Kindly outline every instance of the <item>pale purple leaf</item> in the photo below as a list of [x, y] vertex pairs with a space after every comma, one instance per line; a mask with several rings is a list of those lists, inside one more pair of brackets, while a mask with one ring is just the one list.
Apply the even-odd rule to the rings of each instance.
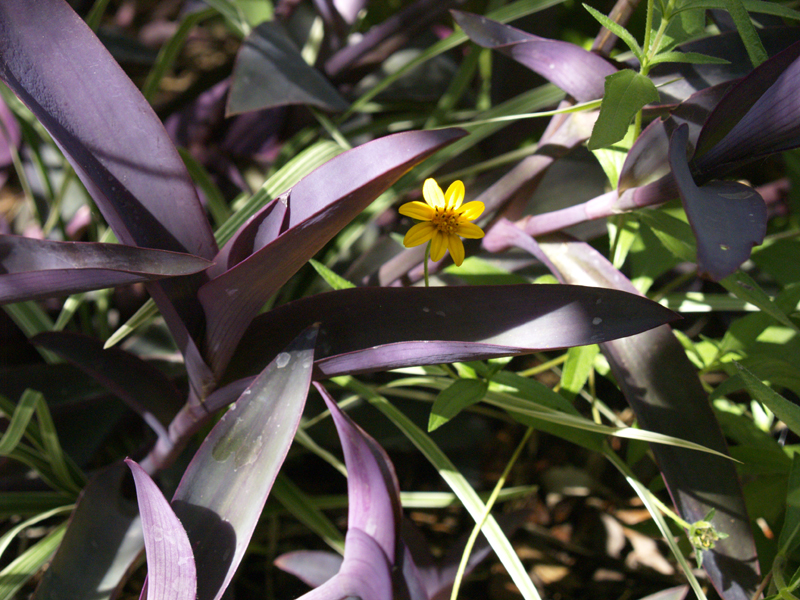
[[325, 293], [288, 303], [257, 318], [246, 335], [231, 367], [231, 377], [243, 377], [257, 370], [289, 341], [287, 332], [299, 330], [315, 322], [321, 323], [315, 371], [322, 377], [424, 364], [434, 364], [529, 353], [540, 350], [590, 344], [635, 334], [675, 319], [678, 315], [644, 298], [613, 290], [603, 290], [574, 286], [532, 285], [418, 288], [356, 288]]
[[266, 301], [303, 265], [345, 226], [410, 168], [444, 146], [466, 135], [461, 129], [406, 132], [392, 135], [370, 142], [339, 155], [315, 170], [295, 185], [290, 192], [285, 229], [276, 239], [201, 288], [199, 294], [208, 322], [206, 338], [209, 358], [216, 375], [223, 371], [245, 330]]
[[66, 242], [59, 242], [7, 235], [0, 237], [0, 303], [16, 302], [86, 291], [197, 273], [208, 268], [211, 263], [203, 258], [185, 254], [113, 244]]
[[196, 600], [197, 579], [195, 564], [191, 546], [186, 532], [161, 491], [146, 472], [135, 462], [130, 459], [125, 460], [133, 475], [142, 523], [147, 563], [147, 600]]
[[274, 562], [275, 566], [286, 572], [291, 574], [313, 588], [320, 586], [338, 573], [342, 565], [343, 557], [338, 554], [327, 551], [296, 551], [280, 555]]
[[766, 233], [767, 215], [766, 205], [760, 195], [751, 187], [734, 181], [712, 181], [700, 187], [695, 184], [686, 157], [688, 138], [688, 128], [684, 123], [672, 134], [670, 145], [670, 165], [690, 224], [697, 240], [697, 258], [698, 272], [716, 281], [720, 280], [735, 272], [742, 263], [749, 259], [752, 247], [761, 244]]
[[571, 43], [539, 37], [479, 15], [453, 10], [452, 15], [470, 39], [480, 46], [501, 52], [534, 71], [581, 102], [597, 99], [603, 97], [605, 77], [618, 70], [601, 57]]
[[220, 599], [230, 582], [248, 546], [251, 536], [278, 471], [286, 456], [301, 416], [310, 383], [316, 331], [312, 329], [303, 332], [270, 363], [252, 384], [230, 408], [207, 437], [189, 465], [173, 498], [172, 506], [185, 528], [191, 542], [198, 570], [198, 600]]
[[388, 456], [378, 443], [342, 411], [323, 386], [315, 383], [316, 389], [322, 396], [332, 415], [343, 449], [348, 475], [348, 529], [356, 528], [363, 531], [378, 543], [392, 565], [394, 561], [402, 511], [400, 503], [399, 486], [393, 466]]

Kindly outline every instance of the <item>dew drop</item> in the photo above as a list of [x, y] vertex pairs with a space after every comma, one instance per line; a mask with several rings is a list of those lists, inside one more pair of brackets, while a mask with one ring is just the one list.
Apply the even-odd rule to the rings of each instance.
[[276, 357], [276, 364], [278, 369], [284, 368], [290, 361], [291, 357], [289, 353], [283, 352]]

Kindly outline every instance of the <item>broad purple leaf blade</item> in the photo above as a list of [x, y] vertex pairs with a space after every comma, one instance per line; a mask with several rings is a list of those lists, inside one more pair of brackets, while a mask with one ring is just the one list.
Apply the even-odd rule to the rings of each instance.
[[[402, 512], [398, 481], [391, 461], [381, 446], [347, 415], [343, 413], [324, 387], [315, 383], [316, 389], [322, 396], [332, 415], [343, 449], [348, 475], [348, 529], [354, 528], [363, 531], [379, 544], [391, 564], [394, 562]], [[347, 560], [347, 547], [344, 554]]]
[[370, 142], [339, 155], [318, 168], [295, 185], [290, 192], [286, 230], [272, 242], [201, 288], [199, 294], [208, 322], [206, 338], [211, 365], [218, 376], [223, 371], [246, 328], [265, 302], [303, 265], [348, 223], [414, 165], [426, 158], [442, 147], [466, 135], [460, 128], [431, 131], [414, 131], [392, 135]]
[[147, 600], [196, 600], [197, 577], [193, 554], [186, 532], [161, 491], [146, 472], [134, 461], [126, 458], [125, 462], [133, 474], [143, 529], [148, 571], [147, 576]]
[[644, 298], [621, 292], [572, 286], [534, 285], [476, 286], [425, 288], [355, 288], [316, 295], [284, 305], [257, 318], [245, 337], [231, 368], [239, 377], [255, 371], [287, 342], [287, 331], [298, 330], [314, 322], [320, 322], [319, 347], [315, 373], [323, 377], [425, 364], [434, 364], [529, 353], [539, 350], [590, 344], [638, 333], [677, 318], [674, 313]]
[[211, 263], [199, 257], [178, 253], [111, 244], [48, 241], [10, 235], [0, 237], [0, 304], [61, 295], [197, 273], [209, 267]]
[[618, 71], [609, 62], [597, 55], [591, 53], [576, 45], [566, 42], [542, 38], [474, 14], [453, 10], [452, 15], [471, 40], [480, 46], [501, 52], [534, 71], [581, 102], [597, 99], [603, 97], [605, 77]]
[[167, 428], [183, 404], [183, 399], [177, 389], [164, 373], [135, 355], [118, 348], [103, 349], [103, 344], [100, 340], [76, 333], [62, 332], [46, 332], [33, 337], [32, 342], [55, 353], [80, 369], [122, 400], [135, 411], [160, 435], [165, 434]]
[[317, 588], [301, 596], [299, 600], [342, 600], [351, 597], [373, 600], [393, 600], [391, 566], [380, 545], [371, 537], [360, 529], [350, 527], [345, 540], [345, 554], [340, 571], [332, 578]]
[[281, 24], [276, 21], [266, 21], [254, 29], [245, 40], [238, 53], [232, 79], [226, 110], [226, 116], [290, 104], [312, 105], [327, 111], [345, 111], [349, 105], [322, 74], [307, 63]]
[[766, 233], [767, 211], [764, 201], [754, 189], [741, 183], [729, 181], [713, 181], [699, 187], [695, 184], [686, 157], [688, 137], [688, 127], [682, 124], [672, 135], [670, 145], [670, 163], [686, 214], [697, 241], [697, 262], [699, 274], [718, 281], [735, 272], [742, 263], [749, 259], [752, 247], [761, 244]]
[[87, 598], [106, 600], [115, 595], [144, 546], [141, 527], [136, 505], [123, 494], [122, 483], [128, 469], [120, 461], [96, 474], [84, 489], [70, 519], [70, 524], [60, 545], [33, 596], [34, 600], [49, 600], [53, 598]]
[[209, 600], [221, 598], [239, 565], [278, 471], [287, 453], [300, 419], [310, 383], [316, 331], [312, 329], [303, 332], [270, 363], [217, 424], [198, 450], [184, 475], [172, 501], [173, 508], [183, 524], [191, 541], [198, 570], [198, 600]]
[[717, 106], [709, 117], [700, 134], [693, 164], [694, 170], [702, 174], [727, 169], [769, 154], [800, 146], [800, 41], [766, 61], [736, 85]]
[[[633, 409], [642, 428], [694, 442], [727, 454], [726, 443], [695, 370], [669, 326], [664, 325], [635, 336], [603, 343], [601, 347], [626, 398]], [[690, 523], [703, 519], [711, 508], [717, 509], [713, 523], [719, 531], [729, 534], [729, 538], [718, 541], [715, 550], [704, 552], [703, 566], [724, 600], [750, 600], [760, 580], [754, 540], [734, 462], [707, 453], [700, 458], [696, 452], [672, 446], [652, 443], [651, 447], [673, 500], [682, 517]], [[587, 244], [554, 235], [550, 240], [540, 243], [541, 251], [555, 264], [562, 279], [569, 282], [636, 291], [632, 284], [601, 255]]]

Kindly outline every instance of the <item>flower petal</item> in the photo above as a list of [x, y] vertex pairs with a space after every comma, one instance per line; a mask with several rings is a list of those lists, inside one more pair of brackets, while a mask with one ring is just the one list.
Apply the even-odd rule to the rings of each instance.
[[483, 213], [485, 206], [482, 202], [478, 201], [471, 201], [461, 207], [459, 211], [461, 218], [471, 221], [477, 218]]
[[435, 212], [433, 208], [427, 204], [417, 201], [406, 203], [399, 208], [399, 214], [423, 221], [429, 221], [433, 219]]
[[431, 251], [431, 259], [435, 262], [437, 262], [443, 258], [447, 245], [447, 236], [437, 230], [432, 236]]
[[458, 179], [450, 184], [445, 194], [445, 204], [446, 208], [455, 210], [461, 206], [465, 196], [465, 188], [463, 182]]
[[467, 222], [459, 222], [456, 233], [459, 236], [470, 239], [479, 239], [484, 237], [484, 231], [475, 224]]
[[460, 238], [456, 235], [452, 234], [448, 234], [448, 239], [447, 244], [452, 258], [456, 266], [461, 266], [465, 256], [465, 252], [463, 244]]
[[435, 225], [428, 221], [414, 225], [406, 234], [403, 241], [404, 246], [408, 248], [416, 246], [426, 242], [430, 240], [434, 233], [438, 231]]
[[445, 209], [445, 202], [443, 193], [439, 185], [434, 179], [429, 178], [425, 180], [423, 187], [423, 196], [428, 205], [434, 208]]

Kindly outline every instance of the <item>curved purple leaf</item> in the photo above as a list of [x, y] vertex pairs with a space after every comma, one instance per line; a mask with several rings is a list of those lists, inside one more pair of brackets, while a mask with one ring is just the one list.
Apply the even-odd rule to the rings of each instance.
[[687, 217], [697, 240], [697, 261], [699, 273], [718, 281], [735, 272], [742, 263], [749, 259], [752, 247], [761, 244], [766, 233], [767, 215], [766, 205], [760, 195], [751, 187], [733, 181], [713, 181], [699, 187], [695, 184], [686, 157], [688, 138], [688, 127], [684, 123], [671, 136], [669, 159]]
[[36, 335], [31, 341], [36, 345], [47, 349], [55, 353], [80, 369], [122, 400], [135, 411], [160, 435], [164, 435], [170, 423], [183, 405], [183, 400], [177, 389], [162, 371], [134, 355], [118, 348], [103, 349], [103, 344], [100, 340], [76, 333], [60, 332], [47, 332]]
[[[603, 343], [601, 347], [626, 398], [633, 409], [642, 428], [694, 442], [727, 454], [726, 443], [695, 370], [669, 326], [664, 325], [635, 336]], [[704, 553], [703, 566], [724, 600], [750, 600], [759, 584], [759, 570], [750, 523], [735, 467], [732, 461], [710, 454], [698, 455], [695, 451], [654, 443], [651, 447], [675, 504], [683, 518], [690, 523], [703, 519], [711, 508], [717, 509], [714, 524], [720, 532], [729, 534], [729, 538], [718, 541], [715, 549]], [[569, 239], [565, 236], [554, 236], [540, 243], [541, 250], [557, 268], [556, 275], [568, 282], [616, 288], [636, 293], [634, 286], [598, 252], [585, 243]]]
[[147, 579], [147, 600], [196, 600], [197, 579], [194, 558], [186, 532], [161, 491], [146, 472], [135, 462], [130, 459], [125, 460], [133, 475], [142, 523], [148, 570]]
[[480, 46], [499, 51], [534, 71], [581, 102], [597, 99], [603, 97], [605, 77], [617, 72], [616, 68], [599, 56], [571, 43], [543, 38], [474, 14], [452, 10], [453, 17], [471, 40]]
[[185, 254], [113, 244], [48, 241], [10, 235], [0, 237], [0, 304], [67, 294], [197, 273], [208, 268], [211, 263], [203, 258]]
[[207, 437], [191, 461], [172, 500], [172, 507], [184, 526], [191, 541], [198, 570], [198, 600], [208, 600], [221, 598], [243, 556], [278, 471], [286, 456], [301, 416], [310, 383], [316, 337], [316, 329], [305, 331], [278, 355], [230, 408]]
[[333, 552], [325, 551], [296, 551], [283, 554], [274, 560], [274, 565], [284, 571], [293, 575], [308, 585], [313, 588], [320, 586], [338, 573], [342, 565], [343, 557]]
[[121, 584], [144, 547], [141, 525], [135, 503], [123, 494], [122, 484], [128, 470], [122, 462], [118, 462], [97, 473], [84, 489], [70, 518], [69, 526], [62, 541], [33, 596], [34, 600], [49, 600], [53, 598], [91, 598], [99, 600], [106, 600], [116, 595], [117, 587]]
[[289, 104], [313, 105], [327, 111], [343, 111], [348, 108], [348, 104], [325, 77], [305, 61], [281, 24], [275, 21], [265, 21], [256, 27], [244, 41], [237, 55], [227, 103], [226, 116]]
[[[342, 412], [323, 386], [315, 382], [316, 389], [322, 396], [332, 415], [343, 449], [348, 475], [348, 530], [355, 528], [364, 532], [377, 542], [382, 549], [390, 564], [394, 563], [402, 512], [400, 501], [399, 486], [393, 466], [388, 456], [376, 441]], [[344, 554], [347, 561], [347, 547]]]
[[243, 333], [266, 301], [303, 265], [348, 223], [414, 165], [444, 146], [462, 137], [466, 133], [458, 128], [432, 131], [417, 131], [394, 134], [365, 144], [335, 157], [298, 182], [290, 191], [285, 229], [276, 239], [201, 288], [199, 294], [208, 322], [206, 338], [209, 358], [216, 374], [223, 371]]
[[572, 286], [535, 285], [424, 288], [356, 288], [320, 294], [289, 303], [258, 317], [246, 334], [231, 367], [232, 375], [244, 376], [275, 354], [287, 340], [288, 332], [299, 330], [313, 322], [321, 323], [316, 361], [316, 373], [323, 377], [425, 364], [434, 364], [529, 353], [539, 350], [589, 344], [634, 334], [677, 318], [674, 313], [646, 299], [621, 292]]
[[695, 157], [692, 162], [695, 171], [704, 174], [713, 171], [719, 174], [721, 168], [728, 169], [765, 155], [790, 149], [800, 145], [800, 41], [763, 63], [734, 87], [720, 102], [709, 117], [699, 136]]

